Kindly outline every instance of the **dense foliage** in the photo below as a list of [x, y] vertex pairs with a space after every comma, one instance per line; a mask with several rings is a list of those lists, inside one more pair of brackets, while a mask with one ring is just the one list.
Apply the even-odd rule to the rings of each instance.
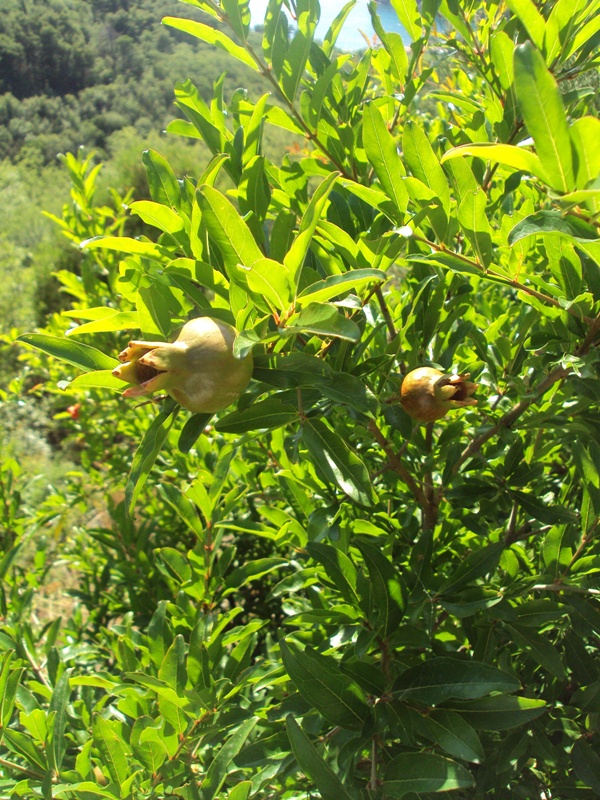
[[[412, 42], [383, 31], [370, 4], [381, 45], [354, 57], [334, 49], [349, 3], [320, 45], [314, 43], [318, 0], [271, 0], [260, 47], [251, 39], [245, 0], [193, 0], [205, 22], [169, 17], [164, 23], [219, 48], [269, 83], [272, 95], [227, 94], [218, 79], [207, 103], [189, 81], [175, 88], [181, 118], [170, 123], [170, 132], [203, 141], [210, 154], [194, 179], [178, 177], [164, 155], [149, 149], [143, 159], [152, 199], [133, 202], [114, 191], [110, 206], [95, 203], [98, 168], [88, 159], [66, 156], [73, 201], [56, 221], [83, 252], [76, 270], [58, 273], [71, 307], [38, 332], [20, 335], [22, 371], [2, 397], [3, 417], [18, 420], [33, 398], [56, 413], [55, 446], [70, 457], [73, 469], [56, 488], [40, 492], [14, 457], [2, 460], [2, 611], [0, 687], [2, 798], [120, 798], [427, 798], [452, 789], [457, 798], [592, 798], [599, 794], [598, 692], [600, 460], [599, 373], [600, 307], [600, 121], [591, 114], [584, 77], [597, 67], [599, 0], [478, 2], [391, 0]], [[236, 356], [254, 355], [253, 381], [235, 406], [216, 415], [188, 414], [169, 396], [141, 406], [119, 396], [116, 355], [133, 339], [173, 341], [186, 320], [205, 314], [237, 326]], [[426, 424], [408, 417], [398, 400], [404, 378], [421, 365], [471, 377], [479, 401]], [[41, 620], [36, 596], [59, 567], [57, 554], [71, 565], [73, 606], [64, 618]], [[305, 141], [277, 161], [263, 152], [263, 133], [273, 126]], [[297, 29], [291, 36], [283, 5], [295, 11]]]

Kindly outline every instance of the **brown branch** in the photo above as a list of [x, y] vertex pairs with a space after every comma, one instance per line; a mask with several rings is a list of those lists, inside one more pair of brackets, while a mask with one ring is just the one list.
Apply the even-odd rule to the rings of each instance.
[[483, 433], [475, 437], [463, 451], [453, 467], [451, 474], [453, 478], [458, 472], [463, 463], [480, 450], [483, 445], [503, 428], [510, 428], [514, 423], [532, 404], [536, 402], [557, 382], [564, 379], [570, 374], [570, 370], [561, 366], [556, 368], [543, 379], [530, 396], [522, 399], [500, 418], [498, 422]]

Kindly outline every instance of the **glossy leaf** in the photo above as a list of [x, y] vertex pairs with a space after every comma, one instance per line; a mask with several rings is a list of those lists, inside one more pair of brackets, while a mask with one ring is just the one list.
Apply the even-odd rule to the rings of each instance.
[[326, 482], [336, 485], [353, 500], [361, 505], [370, 506], [374, 500], [374, 494], [366, 467], [363, 462], [345, 443], [340, 436], [320, 420], [308, 420], [304, 422], [302, 435], [313, 461], [319, 473]]
[[232, 412], [221, 418], [216, 425], [216, 430], [232, 433], [242, 433], [253, 430], [272, 429], [298, 421], [299, 417], [298, 410], [292, 405], [282, 402], [278, 397], [274, 396], [260, 402], [256, 403], [245, 409]]
[[173, 17], [164, 17], [162, 21], [164, 24], [189, 34], [194, 37], [213, 45], [223, 50], [231, 56], [254, 70], [259, 70], [254, 60], [246, 51], [223, 32], [206, 24], [192, 20]]
[[480, 698], [493, 692], [515, 692], [520, 686], [518, 680], [494, 667], [486, 664], [468, 660], [439, 657], [428, 660], [402, 673], [394, 682], [394, 691], [401, 700], [413, 700], [431, 705], [437, 705], [451, 698], [466, 699]]
[[371, 712], [357, 684], [341, 672], [333, 660], [325, 657], [308, 647], [302, 651], [292, 640], [281, 640], [280, 644], [283, 663], [294, 684], [302, 696], [330, 722], [350, 730], [359, 730], [370, 717]]
[[426, 753], [403, 753], [394, 757], [386, 766], [382, 788], [386, 796], [400, 798], [413, 793], [431, 793], [444, 792], [472, 787], [475, 782], [471, 774], [462, 766], [458, 763], [437, 755]]
[[286, 728], [290, 743], [298, 764], [302, 771], [312, 779], [323, 800], [351, 800], [351, 796], [346, 791], [341, 781], [318, 752], [308, 737], [294, 719], [292, 715], [287, 715], [286, 720]]
[[564, 107], [560, 91], [555, 79], [548, 70], [540, 53], [529, 42], [517, 47], [515, 51], [515, 84], [517, 96], [527, 128], [535, 143], [536, 151], [549, 184], [555, 189], [562, 192], [571, 191], [575, 185], [570, 136]]
[[17, 340], [30, 345], [54, 357], [64, 361], [87, 372], [98, 370], [111, 370], [118, 366], [119, 362], [114, 358], [108, 356], [91, 346], [75, 342], [69, 339], [43, 334], [32, 333], [19, 336]]
[[396, 222], [402, 223], [408, 202], [408, 194], [402, 180], [405, 171], [400, 158], [396, 142], [388, 130], [381, 113], [372, 102], [365, 109], [363, 119], [363, 144], [367, 157], [373, 168], [386, 194], [393, 200], [396, 211]]

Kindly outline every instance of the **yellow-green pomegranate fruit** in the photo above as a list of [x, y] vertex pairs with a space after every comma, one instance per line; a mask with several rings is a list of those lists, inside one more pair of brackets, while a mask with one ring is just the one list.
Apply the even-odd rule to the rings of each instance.
[[242, 359], [234, 358], [233, 345], [237, 332], [231, 325], [210, 317], [199, 317], [185, 324], [174, 343], [131, 341], [128, 346], [118, 357], [122, 364], [113, 371], [114, 376], [132, 385], [123, 392], [124, 397], [139, 397], [158, 391], [166, 392], [185, 408], [195, 413], [212, 413], [222, 410], [237, 400], [247, 386], [252, 376], [253, 362], [251, 353]]
[[450, 410], [476, 404], [477, 400], [470, 396], [476, 391], [478, 385], [467, 380], [469, 373], [449, 375], [430, 367], [420, 367], [408, 373], [404, 378], [401, 386], [400, 395], [401, 404], [405, 411], [413, 418], [422, 422], [430, 422], [444, 417]]

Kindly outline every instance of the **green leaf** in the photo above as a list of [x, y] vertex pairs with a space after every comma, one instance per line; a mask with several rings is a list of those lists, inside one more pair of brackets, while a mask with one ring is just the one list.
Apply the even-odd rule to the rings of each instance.
[[476, 253], [479, 261], [483, 266], [488, 267], [492, 261], [492, 229], [487, 218], [487, 194], [479, 187], [475, 192], [469, 191], [465, 192], [464, 196], [459, 206], [458, 215], [459, 222], [466, 236]]
[[358, 548], [362, 554], [369, 572], [369, 578], [376, 615], [383, 636], [388, 637], [397, 629], [404, 615], [406, 591], [401, 582], [397, 570], [378, 548], [365, 542], [355, 542]]
[[296, 287], [299, 283], [303, 265], [313, 236], [318, 223], [325, 210], [329, 196], [339, 176], [339, 172], [333, 172], [322, 181], [315, 191], [307, 208], [303, 215], [296, 238], [284, 259], [284, 263], [291, 276], [291, 280]]
[[390, 61], [391, 71], [395, 80], [402, 85], [405, 81], [408, 68], [408, 58], [403, 40], [400, 34], [392, 32], [387, 32], [383, 27], [380, 19], [377, 13], [377, 4], [371, 1], [368, 5], [371, 18], [372, 25], [384, 48], [390, 57]]
[[510, 634], [513, 642], [521, 645], [531, 656], [536, 665], [539, 665], [560, 680], [564, 680], [566, 676], [565, 668], [558, 650], [543, 636], [528, 628], [518, 627], [506, 624], [505, 627]]
[[358, 685], [350, 678], [342, 673], [334, 660], [321, 655], [309, 647], [302, 651], [293, 641], [281, 640], [280, 644], [283, 663], [289, 675], [300, 694], [330, 722], [348, 730], [360, 730], [372, 714]]
[[343, 274], [333, 275], [310, 285], [299, 294], [296, 300], [296, 305], [301, 307], [313, 302], [322, 303], [345, 294], [350, 291], [358, 292], [362, 288], [377, 282], [383, 282], [388, 278], [383, 271], [365, 268], [354, 270]]
[[345, 553], [329, 544], [311, 542], [306, 545], [306, 550], [312, 558], [323, 566], [327, 575], [341, 594], [345, 601], [358, 608], [358, 598], [356, 592], [356, 584], [357, 576], [356, 569], [353, 563]]
[[17, 754], [24, 759], [36, 770], [41, 769], [44, 773], [48, 768], [46, 761], [46, 756], [41, 749], [37, 747], [30, 736], [20, 731], [10, 728], [6, 728], [3, 732], [3, 745], [7, 747], [10, 751]]
[[408, 193], [401, 178], [405, 173], [396, 142], [388, 130], [380, 111], [371, 103], [365, 107], [363, 118], [363, 145], [366, 155], [374, 170], [386, 194], [393, 200], [396, 210], [395, 220], [398, 224], [402, 223], [408, 204]]
[[463, 760], [475, 763], [480, 763], [484, 761], [485, 755], [481, 742], [475, 730], [457, 713], [440, 709], [434, 709], [421, 719], [424, 735], [437, 744], [450, 755]]
[[70, 697], [69, 674], [71, 670], [65, 670], [56, 683], [49, 706], [49, 713], [54, 712], [54, 718], [52, 726], [48, 729], [48, 755], [51, 768], [57, 772], [60, 770], [67, 747], [65, 735], [67, 723], [67, 707]]
[[328, 58], [331, 57], [336, 42], [339, 35], [350, 12], [356, 4], [357, 0], [349, 0], [342, 8], [329, 27], [322, 44], [322, 50]]
[[249, 7], [249, 0], [222, 0], [222, 7], [227, 15], [228, 21], [235, 33], [242, 41], [246, 41], [249, 29], [251, 19]]
[[282, 401], [275, 396], [254, 404], [240, 411], [235, 411], [220, 419], [215, 426], [217, 430], [230, 433], [242, 433], [253, 430], [277, 428], [300, 420], [297, 408]]
[[571, 237], [577, 241], [598, 240], [598, 233], [595, 228], [579, 218], [572, 215], [565, 215], [559, 211], [543, 210], [527, 216], [513, 227], [508, 236], [508, 242], [511, 246], [528, 237], [543, 234], [553, 234]]
[[514, 500], [529, 514], [536, 519], [546, 524], [554, 525], [562, 523], [577, 522], [577, 515], [572, 511], [560, 506], [548, 506], [543, 503], [534, 495], [515, 490], [512, 490], [510, 493]]
[[18, 686], [23, 671], [22, 667], [11, 668], [12, 666], [13, 651], [9, 650], [0, 657], [1, 668], [0, 669], [0, 723], [1, 729], [6, 728], [11, 721]]
[[[260, 70], [251, 55], [242, 47], [236, 44], [233, 40], [220, 30], [200, 22], [174, 17], [164, 17], [162, 21], [164, 24], [189, 34], [199, 39], [215, 46], [223, 50], [236, 59], [256, 71]], [[232, 0], [232, 2], [237, 2], [237, 0]]]
[[481, 698], [493, 692], [513, 692], [521, 688], [518, 680], [492, 666], [471, 660], [438, 657], [426, 661], [403, 672], [394, 683], [394, 693], [402, 700], [422, 702], [428, 705], [437, 705], [451, 698], [456, 698], [464, 700]]
[[555, 79], [547, 68], [541, 55], [530, 42], [517, 46], [515, 53], [515, 86], [518, 99], [528, 131], [534, 140], [537, 154], [541, 162], [549, 183], [555, 189], [562, 192], [571, 191], [575, 186], [571, 142], [565, 110], [560, 91]]
[[303, 423], [302, 435], [305, 443], [319, 473], [326, 482], [335, 484], [353, 500], [363, 506], [371, 506], [375, 499], [367, 468], [359, 456], [348, 447], [340, 436], [328, 427], [323, 421], [315, 419], [307, 420]]
[[190, 416], [184, 425], [178, 441], [178, 449], [185, 454], [189, 453], [193, 446], [204, 431], [213, 414], [202, 414], [198, 413]]
[[336, 774], [318, 752], [308, 737], [289, 713], [286, 718], [286, 729], [294, 755], [301, 770], [312, 779], [323, 800], [353, 800], [347, 792]]
[[105, 308], [103, 317], [82, 324], [68, 331], [68, 336], [90, 333], [116, 331], [131, 329], [140, 329], [140, 323], [137, 311], [125, 311], [121, 312], [115, 309], [109, 309]]
[[260, 258], [252, 263], [247, 271], [246, 278], [249, 287], [252, 291], [262, 295], [273, 311], [281, 313], [285, 312], [292, 302], [294, 295], [294, 289], [293, 280], [289, 270], [285, 265], [267, 258]]
[[224, 783], [235, 759], [242, 749], [257, 723], [258, 718], [251, 718], [242, 723], [225, 742], [214, 759], [211, 763], [201, 784], [199, 793], [202, 800], [212, 800], [216, 797]]
[[178, 233], [184, 229], [184, 223], [181, 217], [173, 210], [165, 205], [151, 201], [135, 201], [130, 206], [131, 211], [139, 216], [145, 223], [157, 228], [166, 233], [174, 235]]
[[416, 0], [391, 0], [391, 3], [402, 25], [409, 35], [412, 42], [416, 42], [422, 35], [422, 25], [421, 18]]
[[227, 576], [225, 583], [228, 589], [237, 589], [254, 580], [258, 580], [263, 576], [272, 572], [277, 569], [288, 564], [286, 559], [278, 557], [270, 557], [256, 559], [233, 570]]
[[319, 17], [319, 5], [317, 0], [296, 0], [296, 16], [297, 30], [287, 50], [280, 73], [278, 73], [279, 81], [283, 93], [290, 103], [294, 102], [298, 88], [306, 67]]
[[93, 347], [75, 342], [70, 339], [42, 334], [33, 333], [20, 335], [17, 340], [30, 345], [52, 356], [62, 360], [87, 372], [98, 370], [111, 370], [119, 365], [118, 360], [108, 356]]
[[493, 573], [497, 567], [504, 549], [503, 543], [498, 542], [484, 547], [467, 556], [455, 571], [442, 585], [439, 590], [441, 594], [450, 594], [459, 590], [473, 582], [477, 579]]
[[163, 409], [156, 417], [147, 430], [133, 458], [131, 469], [127, 482], [125, 492], [125, 502], [129, 515], [133, 513], [137, 498], [142, 489], [155, 462], [159, 452], [176, 418], [180, 407], [170, 398], [165, 404]]
[[433, 150], [428, 138], [420, 126], [410, 120], [404, 127], [402, 143], [403, 147], [404, 157], [410, 168], [412, 174], [430, 188], [440, 200], [444, 211], [448, 214], [450, 205], [450, 197], [448, 181]]
[[113, 781], [120, 787], [125, 783], [131, 771], [129, 766], [127, 757], [129, 750], [128, 746], [115, 730], [115, 724], [105, 719], [99, 714], [95, 714], [92, 725], [94, 745], [98, 750], [103, 764], [108, 770]]
[[461, 765], [449, 759], [434, 754], [414, 752], [401, 754], [390, 760], [385, 769], [382, 790], [386, 797], [401, 798], [409, 794], [417, 793], [436, 793], [468, 788], [474, 786], [475, 782], [470, 773]]
[[532, 41], [540, 51], [543, 48], [546, 23], [544, 18], [537, 8], [533, 0], [507, 0], [507, 5], [523, 25]]
[[180, 185], [171, 167], [166, 159], [157, 152], [150, 149], [143, 152], [142, 159], [145, 169], [151, 196], [155, 203], [163, 204], [171, 209], [179, 209], [181, 202]]
[[448, 704], [448, 710], [454, 710], [461, 714], [471, 726], [477, 730], [501, 731], [527, 724], [545, 712], [546, 706], [545, 701], [529, 698], [500, 695], [488, 697], [463, 703], [452, 702]]
[[473, 143], [450, 149], [442, 156], [441, 163], [457, 157], [471, 156], [493, 161], [518, 170], [527, 172], [544, 182], [549, 182], [541, 161], [537, 155], [521, 147], [505, 144]]
[[574, 743], [570, 756], [570, 762], [577, 777], [584, 785], [591, 788], [594, 795], [600, 795], [600, 756], [582, 737]]
[[99, 235], [81, 242], [80, 247], [87, 250], [104, 249], [135, 255], [141, 255], [161, 259], [169, 252], [156, 243], [123, 236], [107, 236]]
[[243, 287], [247, 282], [245, 269], [251, 268], [256, 261], [263, 259], [263, 254], [255, 241], [249, 228], [230, 201], [216, 189], [205, 184], [199, 187], [197, 194], [197, 199], [203, 214], [203, 220], [211, 237], [215, 242], [221, 252], [229, 278], [238, 281]]
[[292, 315], [281, 332], [287, 335], [299, 333], [309, 333], [320, 336], [330, 336], [356, 342], [360, 339], [360, 330], [356, 324], [347, 318], [333, 305], [311, 302], [297, 314]]

